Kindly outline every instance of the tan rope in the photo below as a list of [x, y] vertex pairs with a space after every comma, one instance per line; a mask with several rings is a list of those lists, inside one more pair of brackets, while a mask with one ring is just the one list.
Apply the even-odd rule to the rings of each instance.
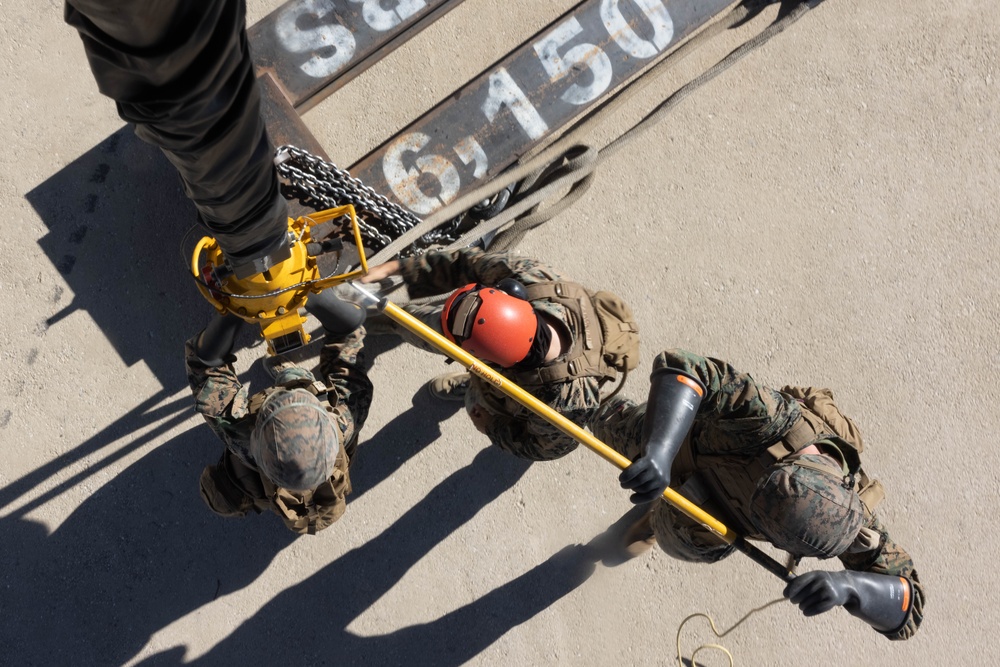
[[[538, 188], [489, 220], [482, 221], [446, 249], [465, 247], [494, 231], [501, 230], [490, 245], [491, 250], [508, 250], [514, 247], [528, 231], [557, 215], [577, 201], [592, 184], [596, 169], [602, 160], [613, 155], [661, 120], [678, 104], [698, 88], [704, 85], [783, 31], [822, 0], [803, 0], [786, 13], [782, 13], [760, 33], [745, 42], [701, 75], [682, 86], [637, 123], [599, 150], [582, 142], [583, 136], [606, 117], [612, 114], [654, 80], [713, 37], [754, 17], [771, 2], [761, 0], [739, 3], [724, 17], [712, 23], [655, 64], [629, 85], [614, 94], [579, 120], [553, 143], [523, 157], [519, 164], [487, 183], [460, 197], [396, 239], [369, 259], [369, 263], [376, 264], [389, 260], [430, 230], [512, 185], [521, 182], [523, 189]], [[400, 283], [394, 279], [382, 292], [393, 291]], [[554, 201], [544, 208], [544, 203]]]
[[[681, 633], [684, 626], [689, 620], [699, 617], [707, 619], [712, 631], [718, 639], [722, 639], [746, 621], [753, 615], [786, 600], [782, 597], [773, 600], [748, 612], [726, 631], [720, 633], [712, 617], [704, 613], [695, 613], [688, 616], [682, 621], [678, 627], [676, 638], [677, 658], [677, 667], [684, 667], [681, 643]], [[720, 644], [708, 643], [695, 648], [690, 657], [691, 667], [698, 667], [694, 657], [701, 651], [711, 649], [720, 651], [728, 657], [730, 667], [734, 667], [735, 663], [734, 657], [730, 651]]]

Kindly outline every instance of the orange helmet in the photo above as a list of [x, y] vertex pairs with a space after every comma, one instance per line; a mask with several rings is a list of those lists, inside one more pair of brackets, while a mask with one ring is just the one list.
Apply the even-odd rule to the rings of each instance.
[[511, 295], [497, 287], [486, 287], [473, 283], [456, 290], [447, 300], [441, 314], [442, 330], [447, 338], [471, 354], [505, 368], [514, 366], [528, 355], [536, 334], [537, 317], [530, 303], [522, 298]]

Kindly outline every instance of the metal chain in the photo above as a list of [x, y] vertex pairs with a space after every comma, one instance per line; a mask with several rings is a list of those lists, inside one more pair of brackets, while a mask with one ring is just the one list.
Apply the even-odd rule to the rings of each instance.
[[[276, 150], [275, 161], [278, 174], [289, 183], [299, 198], [307, 197], [324, 209], [347, 204], [353, 205], [358, 213], [359, 230], [367, 245], [377, 251], [389, 245], [393, 240], [421, 223], [421, 219], [406, 209], [390, 200], [334, 164], [327, 162], [303, 149], [289, 145], [283, 145]], [[444, 245], [457, 239], [461, 219], [455, 218], [444, 225], [425, 234], [420, 238], [420, 246]]]

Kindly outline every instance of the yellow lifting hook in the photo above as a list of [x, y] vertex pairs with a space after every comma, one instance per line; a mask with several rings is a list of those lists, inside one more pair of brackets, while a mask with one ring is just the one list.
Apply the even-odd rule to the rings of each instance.
[[[231, 313], [248, 322], [258, 324], [270, 354], [280, 354], [304, 345], [311, 339], [303, 326], [307, 319], [298, 312], [305, 304], [310, 293], [317, 293], [326, 288], [366, 274], [368, 268], [355, 210], [352, 205], [345, 205], [295, 219], [289, 218], [288, 232], [291, 254], [289, 258], [265, 271], [243, 279], [237, 279], [228, 268], [221, 248], [214, 238], [203, 236], [196, 245], [191, 260], [191, 269], [201, 293], [221, 314]], [[323, 246], [310, 235], [314, 226], [346, 216], [349, 220], [360, 259], [359, 269], [322, 279], [316, 258]]]

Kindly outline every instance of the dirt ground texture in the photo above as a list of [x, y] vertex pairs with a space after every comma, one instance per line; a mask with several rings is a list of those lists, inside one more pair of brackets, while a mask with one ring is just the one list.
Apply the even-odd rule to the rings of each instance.
[[[657, 551], [622, 566], [583, 571], [571, 545], [586, 543], [630, 507], [613, 468], [583, 448], [560, 461], [530, 466], [491, 450], [455, 404], [433, 403], [421, 386], [448, 367], [440, 359], [383, 337], [372, 342], [375, 399], [353, 473], [355, 488], [344, 520], [316, 537], [295, 538], [270, 514], [228, 521], [211, 515], [197, 495], [197, 475], [219, 456], [219, 443], [194, 413], [183, 374], [182, 345], [212, 314], [191, 283], [179, 247], [195, 216], [167, 162], [117, 117], [113, 103], [98, 94], [76, 33], [63, 23], [59, 0], [3, 2], [0, 112], [7, 128], [0, 158], [0, 195], [6, 215], [0, 260], [4, 365], [0, 369], [0, 662], [13, 665], [348, 664], [371, 665], [674, 665], [676, 628], [689, 613], [708, 612], [722, 629], [781, 593], [782, 582], [738, 554], [712, 567], [679, 563]], [[573, 208], [529, 235], [518, 248], [588, 285], [617, 291], [632, 304], [643, 329], [644, 359], [623, 392], [641, 400], [654, 354], [676, 346], [723, 358], [769, 383], [829, 386], [866, 435], [865, 462], [890, 491], [880, 511], [896, 539], [912, 553], [928, 593], [925, 624], [910, 642], [889, 642], [840, 609], [811, 620], [786, 603], [764, 609], [723, 640], [740, 665], [997, 665], [990, 636], [997, 623], [998, 373], [998, 207], [1000, 110], [997, 11], [986, 0], [830, 1], [685, 101], [670, 118], [602, 166], [592, 189]], [[337, 164], [353, 163], [571, 7], [571, 1], [469, 0], [305, 115], [306, 122]], [[758, 22], [719, 38], [646, 90], [592, 137], [600, 147], [764, 25]], [[240, 370], [259, 388], [264, 348], [248, 334], [241, 339]], [[701, 619], [684, 630], [686, 650], [715, 638]], [[251, 23], [281, 5], [278, 0], [251, 0]], [[699, 654], [699, 664], [728, 664], [720, 655]]]

